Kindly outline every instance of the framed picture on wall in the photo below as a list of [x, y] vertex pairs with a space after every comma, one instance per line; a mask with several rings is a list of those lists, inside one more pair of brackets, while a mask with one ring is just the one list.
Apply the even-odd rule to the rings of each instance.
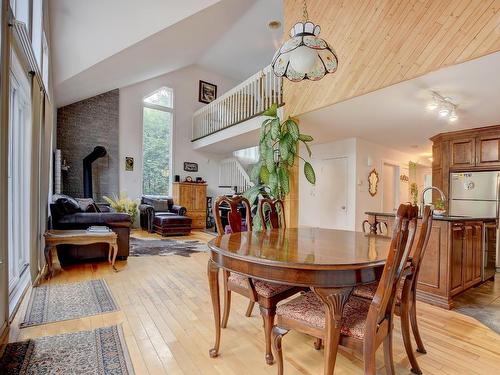
[[199, 102], [205, 103], [207, 104], [211, 102], [216, 99], [217, 95], [217, 85], [213, 84], [200, 80], [199, 83]]

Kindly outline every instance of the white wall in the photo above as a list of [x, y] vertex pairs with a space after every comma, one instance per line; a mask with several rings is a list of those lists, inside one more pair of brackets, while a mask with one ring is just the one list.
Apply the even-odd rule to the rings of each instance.
[[[335, 176], [326, 176], [321, 174], [321, 165], [323, 160], [344, 157], [347, 159], [347, 209], [346, 227], [333, 229], [342, 229], [355, 230], [356, 198], [356, 138], [350, 138], [348, 139], [322, 144], [311, 145], [312, 157], [310, 161], [316, 173], [316, 185], [314, 186], [307, 181], [303, 173], [303, 163], [301, 161], [299, 183], [299, 226], [322, 227], [320, 216], [325, 208], [321, 206], [323, 194], [328, 194], [328, 192], [321, 191], [321, 179], [328, 178], [335, 178]], [[301, 154], [306, 160], [310, 160], [302, 145], [301, 147]]]
[[[334, 179], [336, 176], [326, 176], [321, 174], [321, 164], [323, 160], [343, 157], [347, 159], [348, 170], [347, 177], [347, 226], [335, 229], [342, 229], [362, 231], [361, 223], [366, 217], [365, 211], [382, 211], [382, 190], [383, 186], [382, 175], [382, 166], [384, 162], [400, 166], [400, 173], [408, 175], [408, 164], [410, 160], [416, 160], [415, 156], [397, 151], [359, 138], [350, 138], [322, 144], [316, 144], [311, 147], [312, 153], [311, 162], [316, 171], [317, 181], [316, 186], [311, 186], [305, 178], [302, 171], [303, 163], [301, 163], [299, 182], [299, 226], [322, 227], [321, 216], [331, 214], [330, 212], [322, 212], [328, 209], [322, 205], [322, 197], [328, 191], [320, 191], [320, 180], [326, 178]], [[378, 192], [373, 198], [368, 192], [368, 174], [374, 167], [379, 174]], [[405, 202], [408, 198], [409, 182], [400, 183], [400, 198]], [[308, 160], [305, 150], [301, 146], [301, 155]]]
[[[239, 83], [203, 69], [195, 64], [176, 71], [120, 89], [119, 152], [120, 161], [119, 176], [119, 187], [121, 192], [126, 192], [130, 198], [136, 199], [141, 197], [142, 189], [142, 149], [143, 125], [142, 121], [143, 111], [142, 101], [144, 97], [163, 86], [171, 87], [174, 91], [173, 164], [172, 175], [180, 174], [181, 180], [188, 175], [193, 177], [202, 176], [208, 183], [208, 195], [216, 195], [222, 192], [218, 188], [218, 162], [220, 156], [194, 151], [191, 143], [192, 127], [192, 114], [205, 104], [198, 102], [198, 90], [199, 80], [204, 80], [217, 85], [217, 92], [219, 96]], [[188, 173], [183, 171], [183, 164], [186, 161], [198, 163], [199, 169], [198, 173]], [[125, 171], [124, 161], [126, 156], [134, 156], [134, 171]]]
[[[408, 154], [358, 138], [356, 140], [356, 148], [357, 162], [356, 169], [357, 181], [356, 204], [356, 231], [362, 230], [361, 223], [366, 217], [365, 211], [382, 211], [382, 199], [383, 195], [382, 191], [384, 182], [382, 178], [382, 167], [384, 162], [401, 166], [400, 173], [404, 173], [408, 176], [408, 162], [417, 158], [413, 155]], [[373, 198], [368, 191], [368, 176], [370, 172], [374, 168], [379, 174], [380, 181], [378, 187], [378, 192]], [[409, 189], [409, 183], [407, 182], [400, 185], [400, 190]], [[401, 193], [401, 200], [408, 201], [408, 195]]]

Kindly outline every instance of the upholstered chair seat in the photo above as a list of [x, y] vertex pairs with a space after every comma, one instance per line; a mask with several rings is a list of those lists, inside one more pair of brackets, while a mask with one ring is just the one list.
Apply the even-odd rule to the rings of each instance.
[[[254, 284], [255, 290], [258, 294], [264, 297], [269, 298], [277, 295], [283, 292], [293, 288], [291, 286], [273, 283], [258, 280], [254, 280]], [[242, 288], [248, 288], [248, 278], [239, 274], [231, 273], [229, 277], [229, 282], [238, 286]]]
[[374, 283], [373, 283], [356, 287], [353, 291], [353, 296], [359, 297], [367, 299], [373, 299], [375, 293], [378, 286], [378, 282]]
[[[307, 292], [290, 301], [278, 306], [276, 313], [279, 316], [301, 322], [319, 329], [325, 329], [325, 314], [323, 302], [312, 292]], [[345, 305], [343, 314], [341, 330], [342, 335], [356, 338], [361, 340], [364, 338], [366, 319], [371, 302], [365, 299], [352, 296]]]

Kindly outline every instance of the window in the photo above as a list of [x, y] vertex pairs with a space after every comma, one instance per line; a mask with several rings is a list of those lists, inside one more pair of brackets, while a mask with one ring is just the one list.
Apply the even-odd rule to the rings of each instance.
[[171, 183], [172, 146], [173, 102], [173, 91], [169, 88], [163, 87], [145, 98], [143, 101], [143, 194], [150, 195], [169, 195]]

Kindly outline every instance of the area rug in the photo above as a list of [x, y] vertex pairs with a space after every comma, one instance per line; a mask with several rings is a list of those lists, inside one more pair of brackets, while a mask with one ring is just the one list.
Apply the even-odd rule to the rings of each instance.
[[132, 375], [134, 372], [121, 327], [117, 326], [111, 326], [97, 329], [92, 331], [85, 331], [54, 336], [48, 336], [20, 342], [11, 343], [0, 347], [0, 373], [6, 375], [37, 375], [61, 374], [84, 375]]
[[32, 289], [30, 298], [23, 322], [20, 325], [21, 328], [55, 322], [80, 318], [119, 310], [105, 281], [101, 279], [97, 279], [76, 283], [43, 285]]
[[147, 240], [131, 237], [130, 240], [130, 256], [142, 256], [159, 255], [161, 256], [176, 255], [188, 257], [193, 253], [207, 251], [207, 247], [206, 243], [203, 243], [196, 240], [189, 240], [183, 241], [170, 239], [152, 240]]

